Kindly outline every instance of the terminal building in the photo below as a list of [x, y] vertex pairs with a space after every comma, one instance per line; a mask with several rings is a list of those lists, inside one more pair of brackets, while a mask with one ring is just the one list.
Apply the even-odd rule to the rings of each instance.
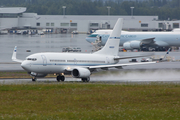
[[122, 18], [124, 19], [123, 28], [124, 30], [135, 31], [133, 30], [140, 31], [154, 31], [167, 30], [171, 30], [175, 28], [179, 28], [180, 21], [179, 20], [173, 21], [160, 21], [157, 16], [115, 16], [111, 15], [107, 16], [102, 15], [39, 15], [36, 13], [26, 13], [26, 8], [24, 7], [4, 7], [0, 8], [0, 30], [5, 29], [11, 30], [11, 29], [15, 30], [16, 29], [39, 29], [37, 30], [45, 29], [49, 29], [55, 33], [61, 33], [65, 32], [69, 33], [73, 31], [76, 31], [86, 33], [92, 30], [103, 29], [112, 29], [114, 26], [118, 18]]

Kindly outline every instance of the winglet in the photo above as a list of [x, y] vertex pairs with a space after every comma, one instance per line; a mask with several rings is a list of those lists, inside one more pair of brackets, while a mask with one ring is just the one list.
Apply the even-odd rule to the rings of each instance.
[[17, 47], [16, 45], [13, 51], [12, 60], [13, 61], [21, 63], [24, 61], [22, 60], [20, 60], [16, 58], [17, 48]]

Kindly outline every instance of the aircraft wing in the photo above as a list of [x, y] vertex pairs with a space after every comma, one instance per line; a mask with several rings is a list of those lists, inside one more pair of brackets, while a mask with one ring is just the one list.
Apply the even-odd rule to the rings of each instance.
[[150, 55], [143, 55], [135, 56], [131, 56], [119, 57], [115, 57], [114, 60], [129, 59], [134, 58], [143, 57], [152, 56], [154, 54]]
[[100, 69], [106, 68], [110, 68], [115, 67], [116, 68], [120, 68], [124, 66], [137, 65], [149, 64], [158, 63], [156, 61], [154, 62], [146, 62], [134, 63], [120, 64], [106, 65], [93, 66], [89, 66], [89, 69], [93, 69], [102, 68]]
[[153, 53], [138, 53], [138, 55], [136, 54], [137, 55], [132, 54], [129, 56], [115, 56], [114, 59], [115, 60], [128, 59], [134, 58], [143, 57], [153, 56], [155, 54]]
[[143, 44], [153, 44], [154, 42], [155, 37], [153, 38], [149, 38], [140, 40], [138, 41], [142, 41]]
[[90, 71], [96, 69], [103, 69], [114, 68], [112, 67], [116, 68], [120, 68], [120, 69], [125, 66], [136, 65], [151, 64], [157, 63], [157, 61], [153, 62], [145, 62], [133, 63], [119, 64], [105, 65], [90, 66], [75, 66], [71, 67], [73, 66], [69, 67], [67, 67], [69, 66], [65, 67], [65, 72], [69, 73], [69, 75], [71, 71], [75, 68], [82, 68], [80, 67], [85, 68], [86, 68], [90, 70]]

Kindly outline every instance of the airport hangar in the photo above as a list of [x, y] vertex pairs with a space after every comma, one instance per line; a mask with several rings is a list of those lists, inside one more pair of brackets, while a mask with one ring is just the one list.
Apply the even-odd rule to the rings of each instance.
[[73, 31], [77, 31], [79, 32], [86, 33], [92, 30], [103, 29], [112, 29], [114, 26], [118, 18], [122, 18], [124, 19], [124, 23], [123, 28], [124, 30], [135, 31], [133, 30], [140, 31], [152, 31], [167, 30], [171, 30], [175, 28], [179, 28], [180, 20], [172, 21], [162, 21], [158, 20], [158, 16], [121, 16], [105, 15], [107, 16], [101, 15], [39, 15], [36, 13], [26, 13], [26, 7], [4, 7], [0, 8], [0, 30], [5, 29], [12, 29], [16, 30], [21, 29], [48, 29], [52, 31], [54, 33], [60, 33], [65, 32], [69, 33]]

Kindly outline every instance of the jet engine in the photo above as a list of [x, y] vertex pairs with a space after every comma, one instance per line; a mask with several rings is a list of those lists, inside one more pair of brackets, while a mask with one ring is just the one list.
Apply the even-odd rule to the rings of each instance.
[[48, 75], [46, 74], [37, 73], [33, 72], [28, 73], [33, 77], [44, 77]]
[[123, 46], [126, 50], [137, 49], [141, 47], [142, 43], [141, 41], [131, 41], [129, 42], [125, 42], [123, 45]]
[[72, 74], [73, 77], [78, 78], [85, 78], [89, 77], [91, 73], [88, 69], [84, 68], [76, 68], [74, 69], [73, 69], [71, 74]]

